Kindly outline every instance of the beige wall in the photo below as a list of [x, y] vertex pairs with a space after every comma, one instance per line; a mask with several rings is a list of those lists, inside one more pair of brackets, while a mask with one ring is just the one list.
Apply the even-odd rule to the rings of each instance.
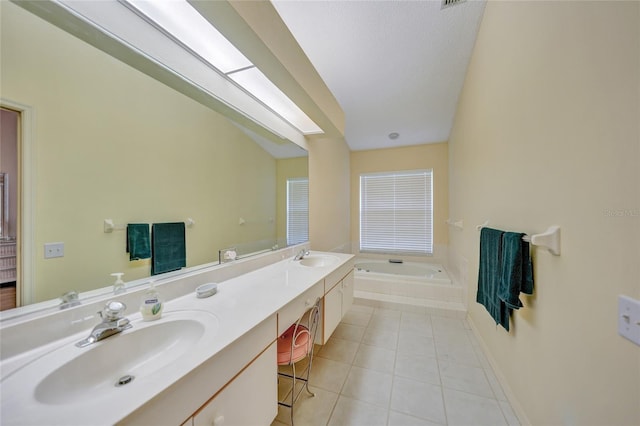
[[[505, 382], [523, 421], [536, 425], [640, 425], [640, 348], [617, 334], [617, 297], [622, 293], [640, 300], [640, 127], [640, 2], [488, 2], [458, 108], [450, 142], [450, 216], [464, 220], [464, 231], [450, 231], [452, 256], [462, 269], [468, 261], [469, 315]], [[534, 249], [535, 294], [521, 298], [526, 306], [514, 314], [511, 333], [497, 327], [482, 306], [474, 302], [477, 286], [479, 234], [474, 227], [488, 219], [493, 227], [530, 233], [542, 232], [551, 224], [562, 228], [562, 254], [558, 258], [542, 249]]]
[[361, 174], [379, 172], [424, 169], [433, 169], [434, 243], [434, 255], [443, 255], [448, 241], [448, 231], [446, 223], [448, 216], [449, 195], [448, 182], [449, 178], [448, 165], [448, 143], [443, 143], [427, 144], [397, 148], [361, 151], [355, 151], [351, 153], [351, 172], [350, 183], [352, 196], [350, 205], [351, 227], [351, 240], [354, 253], [358, 252], [359, 232], [359, 178]]
[[309, 142], [309, 234], [312, 249], [327, 251], [349, 251], [350, 225], [349, 219], [350, 187], [349, 159], [350, 151], [344, 139], [314, 139]]
[[[191, 216], [197, 224], [187, 230], [187, 266], [217, 261], [217, 250], [229, 245], [275, 237], [275, 185], [276, 161], [224, 117], [76, 39], [9, 2], [2, 2], [2, 60], [0, 97], [32, 107], [36, 117], [34, 131], [34, 155], [36, 162], [34, 211], [35, 301], [53, 298], [70, 289], [81, 291], [113, 283], [111, 272], [124, 272], [126, 282], [149, 274], [149, 261], [129, 262], [125, 249], [125, 231], [103, 233], [103, 220], [110, 217], [115, 223], [183, 221]], [[65, 242], [65, 257], [57, 259], [43, 259], [43, 245], [48, 242]], [[245, 225], [239, 226], [239, 217], [245, 218]]]
[[276, 163], [276, 227], [277, 240], [286, 242], [287, 230], [287, 214], [286, 210], [287, 204], [287, 180], [294, 178], [308, 177], [308, 157], [297, 157], [299, 158], [278, 159]]

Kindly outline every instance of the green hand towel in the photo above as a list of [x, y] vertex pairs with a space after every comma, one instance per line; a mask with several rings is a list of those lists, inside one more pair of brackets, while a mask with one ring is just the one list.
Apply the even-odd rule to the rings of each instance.
[[130, 255], [130, 261], [143, 259], [147, 259], [151, 257], [151, 249], [149, 228], [149, 224], [128, 224], [126, 229], [127, 235], [126, 246], [126, 250]]
[[161, 223], [152, 225], [152, 256], [151, 275], [155, 275], [166, 272], [177, 270], [186, 266], [186, 256], [185, 225], [183, 221], [176, 223]]
[[532, 264], [529, 252], [529, 243], [522, 240], [523, 233], [505, 232], [502, 238], [502, 255], [501, 276], [498, 293], [499, 299], [505, 303], [508, 308], [513, 309], [520, 309], [523, 305], [519, 298], [521, 292], [532, 294], [533, 290], [533, 281]]

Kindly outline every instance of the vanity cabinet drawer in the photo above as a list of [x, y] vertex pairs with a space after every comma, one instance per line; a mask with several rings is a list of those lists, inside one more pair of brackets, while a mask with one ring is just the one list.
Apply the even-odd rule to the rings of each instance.
[[276, 349], [277, 345], [275, 342], [250, 364], [232, 381], [193, 417], [193, 426], [254, 425], [267, 425], [271, 423], [277, 414], [277, 371], [275, 367], [277, 362]]
[[288, 304], [278, 311], [278, 334], [279, 336], [298, 320], [299, 317], [313, 305], [317, 298], [322, 298], [324, 287], [322, 281], [320, 281]]

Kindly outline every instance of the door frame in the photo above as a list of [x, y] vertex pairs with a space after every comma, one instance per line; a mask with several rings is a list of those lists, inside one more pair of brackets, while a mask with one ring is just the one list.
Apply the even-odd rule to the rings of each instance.
[[35, 113], [33, 107], [4, 98], [0, 98], [0, 106], [16, 111], [20, 114], [18, 138], [18, 199], [18, 205], [19, 209], [16, 240], [17, 246], [17, 260], [16, 305], [20, 307], [34, 302], [35, 282], [34, 234], [35, 226], [35, 183], [36, 179], [35, 144], [34, 130], [35, 126]]

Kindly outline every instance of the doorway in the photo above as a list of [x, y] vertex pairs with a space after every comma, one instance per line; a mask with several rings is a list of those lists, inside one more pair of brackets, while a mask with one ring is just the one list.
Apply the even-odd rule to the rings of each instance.
[[20, 305], [20, 290], [18, 269], [20, 253], [19, 249], [20, 199], [20, 162], [21, 112], [2, 106], [0, 110], [0, 310], [11, 309]]

